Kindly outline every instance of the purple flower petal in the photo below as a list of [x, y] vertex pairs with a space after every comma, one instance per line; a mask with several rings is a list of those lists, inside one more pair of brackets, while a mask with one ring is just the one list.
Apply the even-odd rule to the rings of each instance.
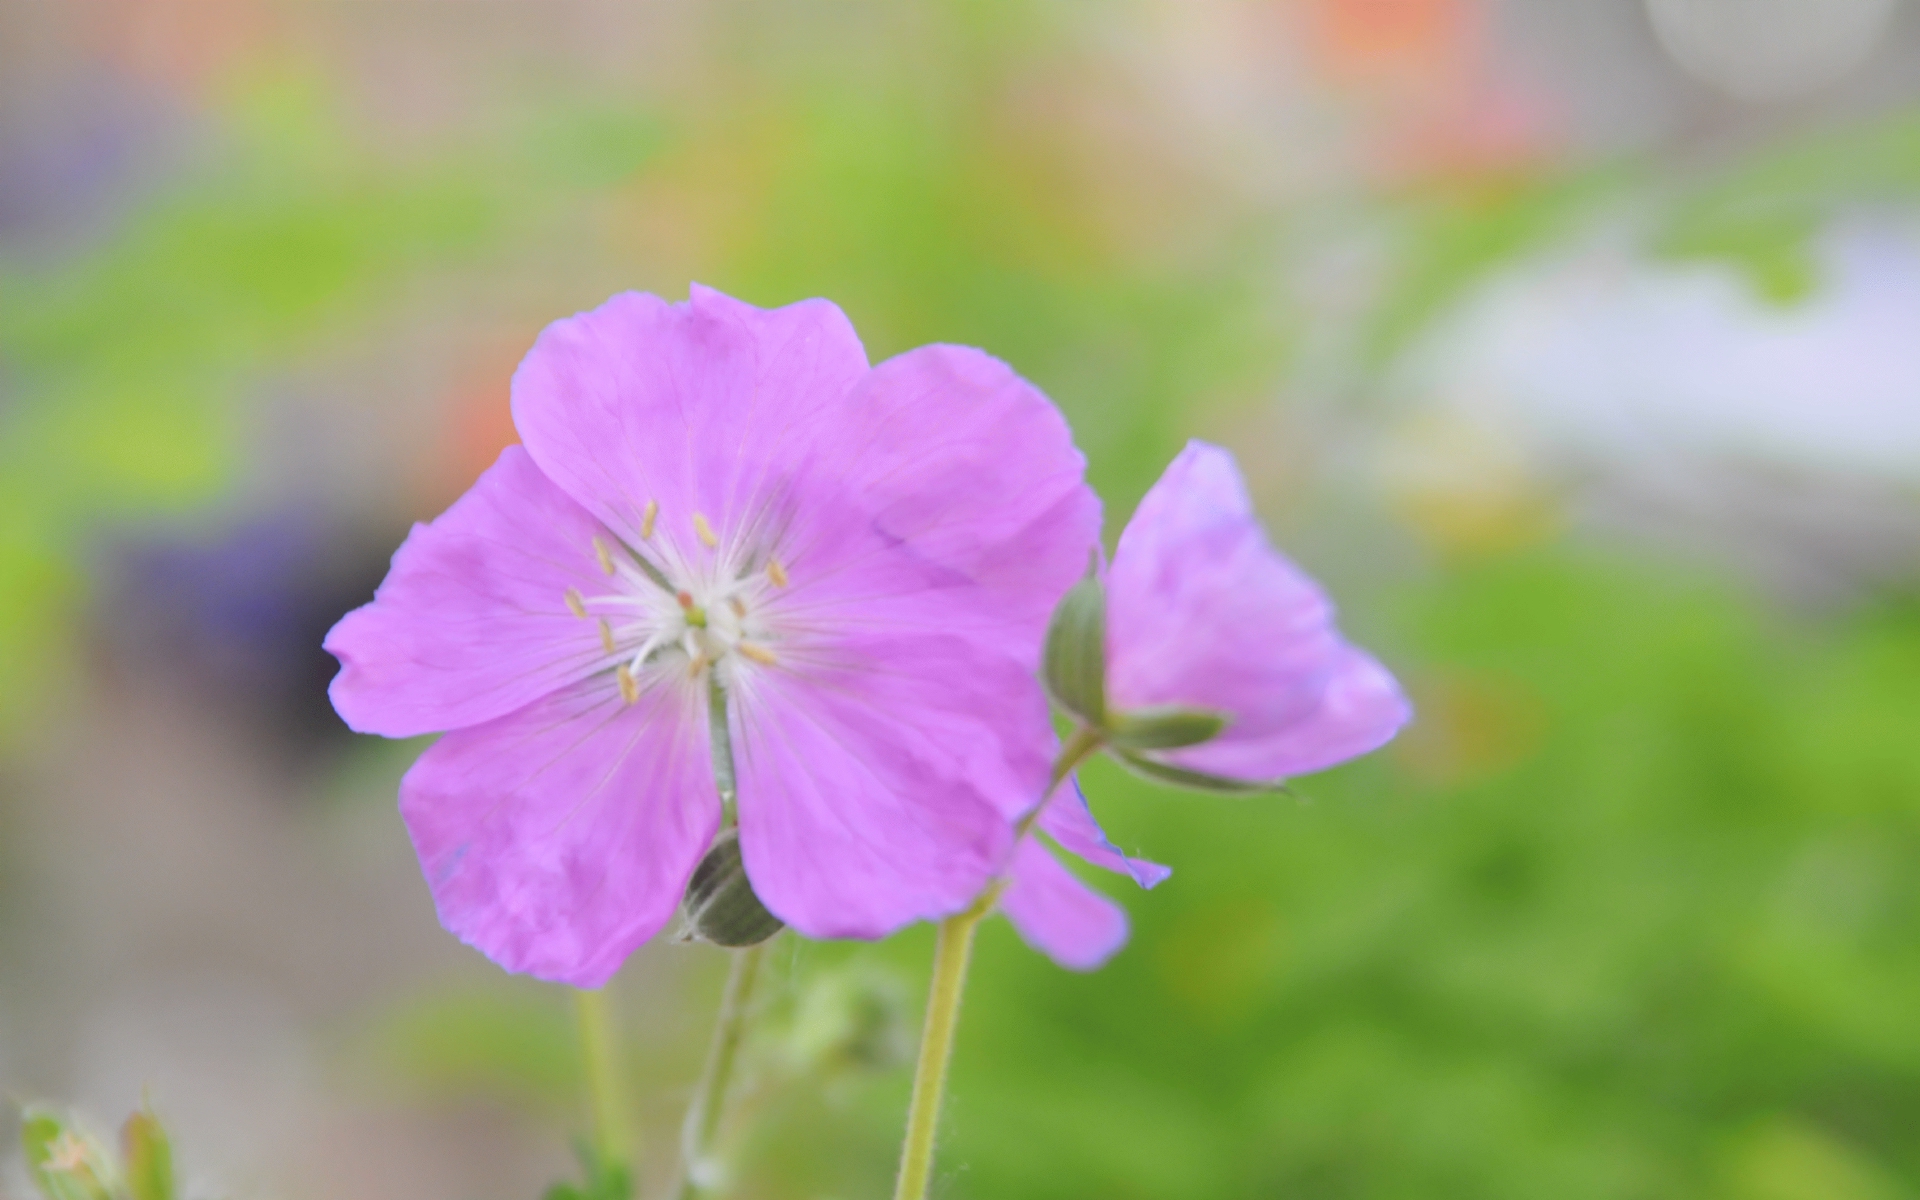
[[1193, 441], [1146, 495], [1121, 537], [1108, 575], [1109, 688], [1113, 703], [1121, 709], [1167, 704], [1209, 708], [1229, 714], [1228, 729], [1210, 743], [1165, 753], [1167, 760], [1192, 769], [1242, 778], [1271, 779], [1320, 770], [1385, 744], [1409, 717], [1411, 712], [1395, 681], [1379, 664], [1344, 641], [1335, 627], [1333, 609], [1315, 582], [1267, 543], [1231, 455], [1217, 447]]
[[999, 905], [1025, 942], [1066, 968], [1085, 972], [1099, 968], [1127, 942], [1129, 922], [1120, 906], [1077, 879], [1036, 838], [1028, 837], [1016, 848], [1011, 869], [1011, 881]]
[[[842, 420], [849, 433], [824, 462], [832, 475], [851, 481], [881, 543], [927, 569], [927, 580], [939, 593], [982, 588], [988, 594], [967, 596], [944, 619], [995, 632], [1009, 648], [1037, 666], [1041, 639], [1055, 603], [1083, 573], [1100, 531], [1100, 502], [1084, 482], [1085, 463], [1060, 412], [1040, 392], [997, 359], [973, 349], [938, 344], [910, 351], [876, 366], [850, 397]], [[876, 619], [887, 613], [924, 622], [926, 595], [898, 595], [867, 601]], [[868, 551], [847, 540], [847, 562]]]
[[627, 706], [601, 687], [580, 684], [499, 720], [449, 733], [427, 751], [402, 780], [401, 809], [444, 926], [506, 969], [590, 989], [605, 983], [625, 958], [671, 920], [693, 869], [718, 829], [720, 816], [703, 717], [687, 690], [660, 689]]
[[798, 670], [765, 672], [739, 698], [734, 725], [742, 851], [756, 892], [771, 911], [809, 937], [879, 938], [911, 921], [945, 916], [970, 904], [1006, 860], [1018, 798], [1038, 795], [1045, 784], [1052, 738], [1043, 695], [1027, 668], [1004, 653], [955, 637], [925, 635], [842, 640]]
[[624, 292], [595, 309], [548, 326], [513, 377], [514, 422], [540, 469], [632, 546], [644, 543], [649, 503], [664, 526], [688, 538], [696, 512], [724, 536], [754, 519], [821, 439], [852, 434], [834, 423], [851, 389], [869, 369], [864, 350], [840, 308], [822, 299], [764, 311], [695, 284], [688, 303], [676, 306], [649, 294]]
[[323, 643], [343, 664], [329, 691], [336, 710], [353, 729], [397, 738], [471, 726], [512, 712], [608, 664], [594, 622], [577, 618], [567, 607], [566, 589], [600, 590], [604, 582], [591, 545], [602, 526], [543, 475], [522, 448], [513, 445], [452, 508], [428, 525], [417, 525], [394, 557], [392, 570], [370, 603], [344, 617]]
[[1171, 869], [1159, 864], [1126, 856], [1110, 840], [1094, 818], [1076, 777], [1064, 787], [1055, 792], [1038, 819], [1037, 826], [1063, 848], [1095, 866], [1131, 877], [1142, 888], [1151, 889], [1171, 875]]

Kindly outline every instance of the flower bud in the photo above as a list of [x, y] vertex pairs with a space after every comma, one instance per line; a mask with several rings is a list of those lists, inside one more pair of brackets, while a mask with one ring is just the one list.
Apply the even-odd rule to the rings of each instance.
[[122, 1127], [121, 1138], [126, 1188], [131, 1200], [174, 1200], [177, 1193], [170, 1140], [163, 1126], [151, 1111], [143, 1109], [134, 1113]]
[[1067, 591], [1052, 616], [1046, 636], [1043, 660], [1043, 675], [1046, 687], [1057, 703], [1082, 722], [1096, 729], [1104, 725], [1106, 718], [1106, 601], [1103, 583], [1091, 573]]
[[745, 870], [736, 827], [723, 830], [692, 875], [682, 905], [681, 941], [700, 940], [731, 948], [749, 947], [765, 941], [784, 929], [784, 923], [766, 909], [752, 889]]
[[68, 1115], [36, 1105], [23, 1113], [21, 1140], [31, 1178], [46, 1200], [114, 1200], [116, 1172], [105, 1148]]

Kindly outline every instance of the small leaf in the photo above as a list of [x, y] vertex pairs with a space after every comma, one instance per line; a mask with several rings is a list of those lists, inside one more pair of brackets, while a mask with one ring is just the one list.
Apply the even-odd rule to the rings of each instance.
[[1091, 574], [1068, 590], [1053, 614], [1046, 636], [1043, 665], [1044, 682], [1056, 702], [1077, 718], [1098, 729], [1105, 724], [1106, 606], [1104, 587], [1100, 580]]
[[1108, 723], [1106, 740], [1115, 747], [1130, 750], [1159, 750], [1192, 746], [1212, 740], [1226, 727], [1229, 718], [1224, 714], [1209, 710], [1171, 706], [1160, 706], [1113, 714]]
[[158, 1119], [148, 1110], [142, 1109], [131, 1116], [122, 1128], [121, 1135], [127, 1189], [133, 1200], [173, 1200], [177, 1194], [170, 1141]]
[[1240, 780], [1187, 769], [1156, 760], [1134, 751], [1115, 747], [1115, 756], [1124, 766], [1149, 779], [1189, 789], [1224, 794], [1248, 795], [1282, 793], [1289, 791], [1283, 781]]
[[21, 1137], [30, 1176], [46, 1200], [113, 1200], [113, 1168], [104, 1148], [68, 1118], [47, 1108], [29, 1108], [23, 1115]]
[[752, 889], [746, 873], [735, 827], [723, 830], [692, 875], [682, 904], [683, 940], [700, 940], [732, 948], [749, 947], [768, 940], [784, 928], [784, 923], [766, 909]]

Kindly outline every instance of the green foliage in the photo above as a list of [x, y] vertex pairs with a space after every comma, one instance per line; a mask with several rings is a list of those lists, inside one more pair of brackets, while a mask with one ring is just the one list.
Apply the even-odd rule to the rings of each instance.
[[576, 1143], [576, 1153], [582, 1164], [583, 1183], [556, 1183], [543, 1194], [543, 1200], [631, 1200], [634, 1193], [631, 1176], [623, 1163], [604, 1161], [590, 1143], [583, 1140]]

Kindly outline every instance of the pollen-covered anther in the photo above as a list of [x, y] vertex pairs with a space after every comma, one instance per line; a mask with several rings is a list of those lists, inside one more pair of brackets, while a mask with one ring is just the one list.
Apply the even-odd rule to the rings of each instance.
[[754, 643], [742, 641], [736, 644], [736, 648], [741, 655], [755, 662], [768, 666], [774, 666], [778, 664], [778, 659], [772, 650]]
[[783, 565], [776, 559], [769, 559], [766, 566], [766, 572], [770, 580], [778, 587], [785, 588], [789, 583], [789, 577]]
[[570, 587], [564, 593], [565, 604], [575, 617], [584, 618], [588, 616], [582, 596], [578, 589]]
[[716, 548], [719, 544], [718, 539], [712, 527], [704, 515], [697, 512], [692, 515], [692, 522], [696, 535], [703, 544], [709, 548]]
[[616, 568], [611, 552], [601, 538], [595, 536], [592, 540], [593, 547], [600, 566], [603, 572], [610, 576], [614, 575]]
[[616, 653], [616, 645], [612, 630], [607, 620], [603, 618], [598, 621], [598, 630], [603, 651], [609, 655]]
[[645, 540], [651, 538], [654, 530], [659, 510], [659, 506], [657, 500], [650, 499], [646, 504], [643, 511], [640, 530], [641, 538]]
[[728, 597], [727, 604], [736, 617], [740, 617], [744, 618], [747, 614], [747, 607], [743, 600], [736, 596]]
[[627, 664], [623, 663], [616, 667], [615, 672], [623, 702], [630, 705], [634, 703], [639, 697], [640, 691], [639, 686], [631, 670]]

